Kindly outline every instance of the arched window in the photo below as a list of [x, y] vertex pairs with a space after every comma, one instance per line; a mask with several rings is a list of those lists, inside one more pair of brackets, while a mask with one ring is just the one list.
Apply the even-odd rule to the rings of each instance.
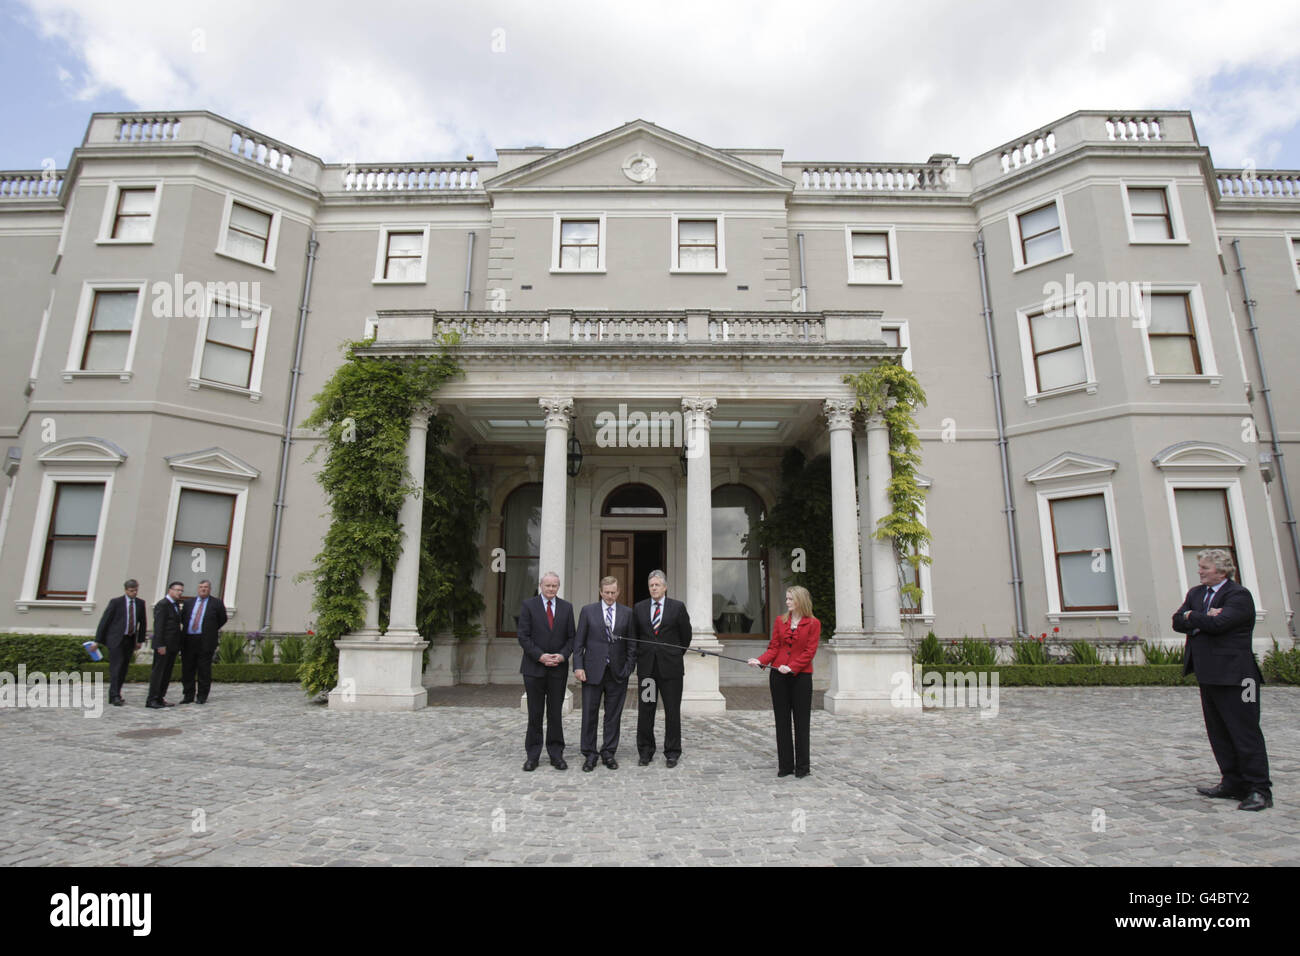
[[662, 497], [651, 486], [635, 483], [622, 485], [611, 492], [606, 498], [602, 508], [602, 516], [643, 517], [665, 517], [667, 513]]
[[523, 601], [537, 593], [538, 579], [541, 572], [539, 566], [542, 483], [523, 484], [508, 496], [503, 507], [501, 545], [505, 553], [505, 570], [499, 587], [498, 635], [514, 635], [519, 610]]
[[758, 495], [746, 486], [733, 484], [718, 487], [712, 494], [713, 567], [712, 584], [713, 628], [720, 635], [766, 635], [768, 626], [766, 565], [759, 550], [745, 542], [755, 524], [764, 515], [764, 507]]

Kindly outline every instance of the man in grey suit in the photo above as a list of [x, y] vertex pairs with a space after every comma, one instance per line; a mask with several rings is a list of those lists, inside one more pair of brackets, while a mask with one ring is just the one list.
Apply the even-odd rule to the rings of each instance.
[[130, 662], [136, 652], [143, 644], [146, 634], [147, 609], [144, 600], [138, 597], [139, 584], [135, 579], [127, 579], [124, 584], [124, 595], [112, 599], [108, 602], [97, 629], [96, 642], [107, 647], [109, 652], [110, 691], [109, 695], [110, 705], [121, 706], [125, 703], [120, 693], [127, 675]]
[[520, 672], [523, 676], [527, 696], [528, 726], [525, 739], [526, 759], [522, 770], [531, 772], [538, 766], [543, 739], [542, 720], [545, 710], [546, 722], [545, 744], [551, 764], [558, 770], [568, 769], [563, 754], [565, 746], [562, 722], [562, 709], [567, 688], [568, 660], [573, 651], [575, 628], [572, 604], [558, 597], [560, 582], [558, 574], [552, 571], [543, 574], [539, 583], [540, 594], [523, 601], [518, 618], [517, 638], [523, 650]]
[[636, 666], [636, 644], [628, 640], [633, 630], [632, 609], [618, 603], [619, 585], [615, 577], [605, 577], [600, 580], [601, 600], [583, 607], [577, 626], [573, 657], [574, 675], [582, 685], [582, 714], [581, 747], [585, 759], [583, 771], [593, 771], [597, 760], [596, 727], [602, 695], [605, 703], [603, 734], [599, 755], [608, 769], [617, 770], [616, 753], [628, 680]]

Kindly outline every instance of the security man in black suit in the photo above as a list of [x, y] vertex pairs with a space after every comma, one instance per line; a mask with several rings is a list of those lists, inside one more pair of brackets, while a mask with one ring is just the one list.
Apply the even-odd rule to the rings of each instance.
[[1191, 589], [1173, 618], [1173, 630], [1187, 634], [1183, 674], [1194, 672], [1199, 683], [1204, 719], [1213, 752], [1223, 774], [1218, 786], [1196, 788], [1204, 796], [1240, 800], [1239, 810], [1257, 811], [1273, 806], [1265, 743], [1260, 727], [1260, 689], [1263, 679], [1250, 644], [1256, 615], [1251, 592], [1228, 577], [1235, 571], [1231, 555], [1224, 549], [1206, 549], [1197, 554], [1200, 585]]
[[221, 599], [211, 595], [211, 581], [204, 579], [197, 586], [197, 596], [184, 602], [183, 609], [185, 624], [181, 653], [182, 657], [182, 680], [183, 696], [181, 704], [206, 703], [210, 691], [213, 659], [218, 646], [220, 629], [228, 620], [227, 611]]
[[154, 634], [151, 647], [155, 650], [151, 674], [149, 696], [145, 707], [153, 709], [176, 706], [164, 699], [177, 655], [181, 646], [184, 629], [184, 623], [182, 602], [184, 587], [183, 582], [173, 581], [168, 586], [166, 595], [154, 606]]
[[650, 572], [648, 583], [650, 598], [637, 603], [633, 614], [637, 639], [637, 670], [639, 701], [636, 739], [640, 766], [646, 766], [652, 761], [656, 748], [654, 730], [657, 702], [662, 699], [665, 714], [664, 753], [667, 767], [674, 768], [681, 756], [681, 702], [684, 680], [684, 652], [692, 640], [691, 622], [684, 603], [667, 597], [666, 575], [660, 569]]
[[568, 769], [563, 754], [565, 746], [562, 721], [562, 709], [567, 688], [568, 660], [573, 651], [575, 632], [573, 608], [570, 602], [557, 598], [561, 578], [552, 570], [542, 575], [539, 584], [540, 594], [523, 601], [518, 617], [517, 638], [523, 650], [520, 670], [527, 694], [528, 724], [525, 740], [526, 760], [522, 769], [531, 772], [538, 766], [543, 739], [542, 725], [543, 711], [546, 718], [545, 742], [551, 765], [560, 770]]
[[125, 704], [120, 692], [127, 675], [129, 665], [135, 653], [143, 644], [146, 634], [147, 609], [144, 600], [138, 597], [139, 584], [134, 578], [124, 581], [124, 595], [112, 599], [108, 602], [97, 628], [95, 640], [99, 644], [107, 647], [109, 652], [110, 691], [109, 698], [110, 704], [120, 706]]
[[636, 666], [637, 643], [627, 640], [633, 629], [631, 608], [617, 603], [619, 584], [616, 578], [607, 576], [600, 580], [601, 601], [582, 607], [575, 636], [573, 659], [574, 675], [582, 685], [581, 749], [585, 757], [583, 771], [593, 771], [597, 760], [597, 722], [602, 696], [605, 704], [603, 734], [599, 755], [608, 769], [616, 770], [618, 766], [615, 756], [620, 735], [621, 719], [629, 678]]

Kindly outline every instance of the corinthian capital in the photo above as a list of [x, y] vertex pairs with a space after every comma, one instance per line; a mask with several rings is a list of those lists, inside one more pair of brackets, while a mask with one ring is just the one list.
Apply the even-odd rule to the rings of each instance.
[[846, 399], [833, 399], [825, 401], [823, 410], [828, 422], [828, 426], [831, 431], [852, 428], [852, 418], [856, 404], [854, 400]]
[[681, 404], [684, 413], [698, 424], [705, 424], [711, 421], [712, 413], [717, 403], [715, 399], [696, 397], [682, 399]]
[[547, 428], [558, 427], [568, 428], [573, 415], [573, 399], [569, 397], [544, 397], [539, 399], [539, 405], [545, 415], [545, 424]]

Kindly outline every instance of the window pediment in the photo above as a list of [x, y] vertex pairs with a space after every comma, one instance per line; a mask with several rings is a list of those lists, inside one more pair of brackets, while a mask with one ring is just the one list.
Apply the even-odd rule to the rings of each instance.
[[115, 467], [127, 459], [127, 453], [113, 442], [98, 437], [76, 437], [57, 441], [45, 446], [35, 457], [44, 465], [71, 464], [83, 465], [87, 464], [110, 465]]
[[224, 449], [214, 447], [197, 451], [170, 456], [165, 459], [171, 468], [178, 471], [210, 476], [238, 479], [248, 481], [260, 477], [260, 471]]
[[1024, 477], [1030, 484], [1058, 479], [1068, 479], [1108, 475], [1114, 472], [1118, 466], [1117, 462], [1110, 460], [1067, 451], [1031, 471]]
[[1238, 470], [1246, 466], [1250, 460], [1231, 449], [1214, 443], [1197, 441], [1184, 441], [1167, 447], [1156, 454], [1151, 460], [1156, 467], [1162, 469], [1207, 469]]

